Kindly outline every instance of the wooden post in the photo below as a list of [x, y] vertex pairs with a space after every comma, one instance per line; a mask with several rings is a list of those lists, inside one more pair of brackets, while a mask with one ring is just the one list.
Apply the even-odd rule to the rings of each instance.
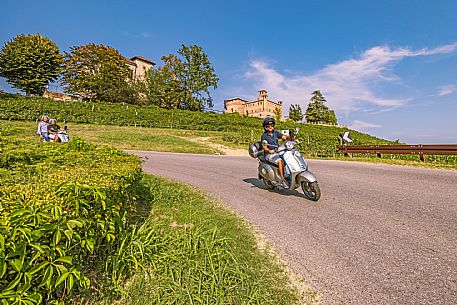
[[425, 157], [423, 152], [421, 152], [419, 153], [420, 161], [424, 161], [423, 162], [425, 161]]

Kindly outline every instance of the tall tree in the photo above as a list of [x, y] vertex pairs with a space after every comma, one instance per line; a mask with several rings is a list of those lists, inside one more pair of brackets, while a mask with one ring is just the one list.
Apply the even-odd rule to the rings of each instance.
[[57, 79], [61, 70], [61, 66], [63, 57], [59, 52], [57, 45], [48, 38], [37, 34], [26, 35], [22, 34], [5, 43], [0, 52], [0, 76], [5, 77], [8, 83], [21, 91], [25, 91], [27, 95], [42, 95], [50, 81]]
[[275, 106], [274, 113], [276, 121], [279, 121], [277, 122], [281, 121], [282, 117], [282, 107], [278, 106], [276, 108]]
[[296, 104], [297, 105], [291, 105], [289, 109], [289, 119], [293, 120], [294, 122], [298, 122], [302, 121], [303, 117], [302, 109], [301, 109], [300, 105]]
[[117, 50], [111, 47], [102, 45], [97, 45], [92, 43], [87, 45], [72, 47], [69, 52], [65, 53], [63, 80], [66, 92], [91, 100], [97, 100], [115, 102], [131, 102], [137, 99], [134, 81], [133, 80], [132, 70], [127, 66], [127, 59], [122, 56]]
[[210, 93], [210, 88], [217, 88], [218, 79], [214, 69], [207, 56], [201, 47], [194, 45], [189, 46], [182, 45], [178, 51], [178, 55], [171, 54], [168, 56], [163, 56], [164, 66], [152, 71], [147, 79], [148, 88], [147, 95], [150, 103], [166, 108], [176, 108], [194, 110], [200, 111], [214, 106]]
[[333, 124], [337, 124], [337, 120], [334, 111], [329, 109], [325, 104], [326, 100], [320, 91], [321, 90], [317, 90], [312, 93], [311, 101], [308, 105], [305, 115], [306, 121], [310, 123], [318, 123]]
[[152, 69], [147, 72], [146, 81], [146, 95], [150, 104], [156, 105], [162, 108], [171, 109], [179, 108], [183, 99], [183, 93], [181, 89], [181, 84], [178, 76], [183, 69], [182, 61], [171, 53], [169, 56], [164, 56], [161, 58], [164, 62], [164, 66], [157, 69]]
[[202, 110], [206, 107], [211, 109], [213, 106], [213, 101], [210, 95], [209, 87], [216, 89], [219, 80], [215, 73], [214, 69], [202, 47], [196, 45], [192, 45], [189, 47], [183, 44], [177, 53], [182, 57], [183, 70], [177, 75], [181, 82], [181, 87], [184, 95], [181, 108], [193, 110]]

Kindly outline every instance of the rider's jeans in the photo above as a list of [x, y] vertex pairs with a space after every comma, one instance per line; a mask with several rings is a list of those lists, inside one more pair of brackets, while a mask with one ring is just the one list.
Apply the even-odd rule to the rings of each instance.
[[47, 132], [41, 132], [41, 136], [43, 137], [44, 141], [48, 142], [49, 141], [49, 137]]

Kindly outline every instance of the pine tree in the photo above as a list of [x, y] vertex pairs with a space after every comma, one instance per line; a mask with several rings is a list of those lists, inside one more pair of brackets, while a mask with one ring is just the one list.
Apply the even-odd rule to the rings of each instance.
[[329, 109], [325, 104], [326, 100], [320, 91], [321, 90], [317, 90], [312, 93], [311, 101], [308, 105], [305, 115], [306, 121], [309, 123], [337, 124], [337, 120], [334, 111]]
[[294, 122], [298, 122], [302, 121], [303, 117], [302, 109], [301, 109], [300, 105], [296, 104], [297, 105], [291, 105], [289, 109], [289, 119], [293, 120]]

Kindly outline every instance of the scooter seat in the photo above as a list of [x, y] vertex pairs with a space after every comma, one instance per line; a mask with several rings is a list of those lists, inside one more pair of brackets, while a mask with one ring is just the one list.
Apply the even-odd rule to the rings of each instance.
[[279, 166], [276, 163], [268, 161], [265, 157], [265, 153], [264, 150], [259, 150], [259, 153], [258, 151], [257, 157], [261, 162], [266, 163], [272, 166], [277, 167]]
[[273, 162], [271, 162], [265, 159], [265, 157], [261, 158], [259, 158], [260, 161], [274, 167], [278, 167], [277, 168], [279, 167], [278, 164], [277, 164]]

